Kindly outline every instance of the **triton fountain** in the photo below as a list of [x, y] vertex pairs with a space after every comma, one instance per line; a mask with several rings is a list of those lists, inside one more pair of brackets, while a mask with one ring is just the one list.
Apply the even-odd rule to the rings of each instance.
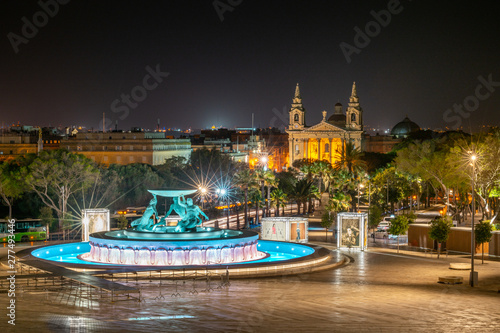
[[[229, 272], [233, 276], [245, 277], [287, 275], [326, 269], [342, 265], [344, 261], [337, 261], [334, 254], [328, 249], [315, 245], [281, 241], [259, 240], [259, 233], [249, 230], [233, 230], [202, 226], [202, 219], [209, 219], [193, 202], [191, 198], [184, 198], [197, 190], [180, 190], [157, 191], [149, 190], [153, 197], [142, 217], [131, 223], [132, 229], [96, 232], [89, 234], [89, 241], [45, 246], [20, 251], [22, 258], [46, 261], [65, 267], [81, 270], [94, 270], [98, 267], [105, 270], [117, 271], [157, 272], [182, 270], [183, 274], [190, 272], [194, 274], [200, 270], [217, 274]], [[156, 206], [158, 197], [173, 198], [173, 203], [165, 216], [159, 218]], [[178, 214], [177, 218], [170, 215], [174, 211]]]
[[[90, 252], [79, 256], [82, 260], [112, 264], [139, 265], [152, 265], [167, 266], [224, 264], [249, 261], [261, 259], [268, 255], [257, 250], [258, 234], [252, 231], [241, 231], [198, 226], [202, 223], [202, 218], [209, 219], [198, 206], [194, 205], [192, 198], [184, 198], [196, 190], [186, 191], [171, 190], [165, 191], [157, 191], [149, 190], [153, 197], [142, 217], [131, 223], [132, 229], [94, 233], [89, 236]], [[157, 196], [172, 198], [174, 202], [166, 215], [158, 220], [158, 213], [156, 208]], [[176, 226], [167, 226], [167, 218], [173, 210], [180, 216]]]

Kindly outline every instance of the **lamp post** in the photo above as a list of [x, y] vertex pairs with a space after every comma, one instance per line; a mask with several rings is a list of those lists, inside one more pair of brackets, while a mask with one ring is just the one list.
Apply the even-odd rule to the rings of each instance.
[[470, 282], [470, 286], [473, 287], [477, 282], [478, 277], [478, 273], [474, 271], [474, 266], [475, 244], [474, 226], [475, 208], [475, 201], [474, 197], [475, 191], [475, 162], [477, 157], [473, 152], [471, 156], [472, 174], [472, 191], [471, 195], [472, 201], [472, 211], [471, 234], [471, 263]]
[[260, 158], [260, 161], [262, 165], [264, 170], [267, 171], [268, 167], [267, 164], [269, 160], [267, 156], [265, 155]]
[[365, 186], [362, 184], [358, 183], [358, 191], [357, 206], [358, 211], [360, 211], [360, 188], [362, 188]]
[[389, 182], [387, 178], [387, 195], [386, 204], [389, 210]]
[[369, 199], [368, 214], [368, 221], [370, 221], [370, 217], [371, 203], [371, 182], [369, 178]]
[[206, 187], [204, 187], [200, 186], [199, 188], [200, 194], [201, 192], [200, 198], [201, 196], [202, 210], [204, 209], [204, 202], [207, 191], [208, 191]]
[[219, 189], [218, 188], [217, 193], [219, 193], [221, 198], [226, 198], [227, 210], [227, 229], [231, 228], [230, 227], [229, 220], [230, 219], [229, 214], [229, 208], [230, 210], [229, 203], [229, 195], [227, 190], [225, 189]]

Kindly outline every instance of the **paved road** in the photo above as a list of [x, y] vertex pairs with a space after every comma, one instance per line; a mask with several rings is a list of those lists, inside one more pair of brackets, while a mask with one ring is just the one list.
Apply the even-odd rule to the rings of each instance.
[[[498, 332], [500, 319], [500, 262], [490, 262], [476, 266], [479, 273], [480, 287], [471, 289], [466, 283], [462, 285], [445, 285], [436, 283], [439, 276], [448, 275], [463, 276], [467, 282], [468, 271], [452, 271], [448, 269], [449, 262], [468, 262], [467, 258], [459, 256], [438, 259], [419, 253], [403, 252], [398, 255], [394, 250], [385, 248], [372, 248], [365, 252], [335, 252], [338, 258], [346, 254], [354, 261], [340, 269], [291, 277], [232, 280], [230, 287], [210, 292], [202, 292], [207, 283], [199, 281], [194, 287], [191, 281], [177, 285], [180, 297], [170, 297], [175, 291], [174, 283], [167, 281], [160, 287], [157, 281], [139, 283], [145, 302], [132, 301], [73, 304], [64, 298], [58, 299], [55, 293], [28, 294], [20, 292], [17, 297], [17, 319], [16, 332], [25, 332], [29, 329], [39, 332], [164, 332], [168, 331], [201, 332], [237, 331], [252, 332], [476, 332]], [[5, 309], [8, 295], [0, 294], [0, 309]], [[6, 319], [0, 321], [0, 329], [6, 327]], [[194, 289], [199, 293], [190, 294]], [[212, 286], [216, 286], [216, 281], [212, 281]], [[161, 294], [166, 297], [156, 299]]]

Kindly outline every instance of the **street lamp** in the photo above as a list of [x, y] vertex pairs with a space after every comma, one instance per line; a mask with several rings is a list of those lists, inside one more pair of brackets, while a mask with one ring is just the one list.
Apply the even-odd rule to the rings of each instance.
[[471, 196], [472, 200], [472, 211], [471, 234], [471, 263], [470, 282], [470, 286], [473, 287], [477, 283], [478, 277], [478, 273], [474, 271], [474, 266], [475, 244], [474, 226], [475, 208], [475, 201], [474, 197], [475, 191], [475, 164], [477, 157], [473, 152], [471, 156], [472, 174], [471, 180], [472, 190]]
[[357, 204], [357, 208], [359, 212], [360, 210], [360, 188], [364, 188], [364, 185], [359, 183], [358, 184], [358, 189]]
[[202, 209], [204, 209], [204, 203], [206, 194], [208, 191], [206, 187], [199, 186], [199, 190], [201, 194], [200, 196], [201, 198], [202, 205]]
[[264, 170], [267, 170], [267, 164], [269, 160], [267, 156], [262, 156], [260, 159], [260, 161], [263, 166]]
[[[387, 178], [387, 195], [386, 204], [388, 208], [389, 211], [389, 181]], [[392, 215], [392, 212], [391, 213]]]
[[370, 178], [368, 178], [368, 182], [369, 186], [368, 193], [369, 198], [368, 198], [369, 200], [368, 205], [369, 203], [368, 208], [368, 221], [370, 221], [370, 217], [371, 203], [371, 183]]
[[227, 210], [227, 229], [231, 228], [230, 227], [229, 220], [230, 219], [229, 214], [229, 208], [230, 210], [229, 203], [229, 195], [227, 190], [223, 188], [221, 189], [217, 189], [216, 191], [220, 196], [220, 197], [224, 198], [224, 197], [226, 198]]

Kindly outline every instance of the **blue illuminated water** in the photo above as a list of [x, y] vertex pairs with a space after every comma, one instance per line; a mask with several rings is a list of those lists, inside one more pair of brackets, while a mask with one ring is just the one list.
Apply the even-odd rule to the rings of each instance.
[[[111, 265], [109, 264], [85, 261], [76, 257], [90, 251], [90, 246], [88, 242], [81, 242], [79, 243], [73, 243], [48, 246], [33, 250], [32, 255], [38, 258], [63, 263], [94, 265]], [[268, 253], [271, 256], [258, 260], [252, 261], [252, 263], [269, 262], [276, 262], [285, 261], [306, 256], [314, 253], [314, 249], [308, 246], [292, 243], [259, 240], [258, 247], [259, 251]], [[247, 262], [243, 262], [239, 263], [228, 264], [230, 265], [235, 265], [249, 263]], [[128, 266], [126, 265], [112, 264], [119, 266]]]

